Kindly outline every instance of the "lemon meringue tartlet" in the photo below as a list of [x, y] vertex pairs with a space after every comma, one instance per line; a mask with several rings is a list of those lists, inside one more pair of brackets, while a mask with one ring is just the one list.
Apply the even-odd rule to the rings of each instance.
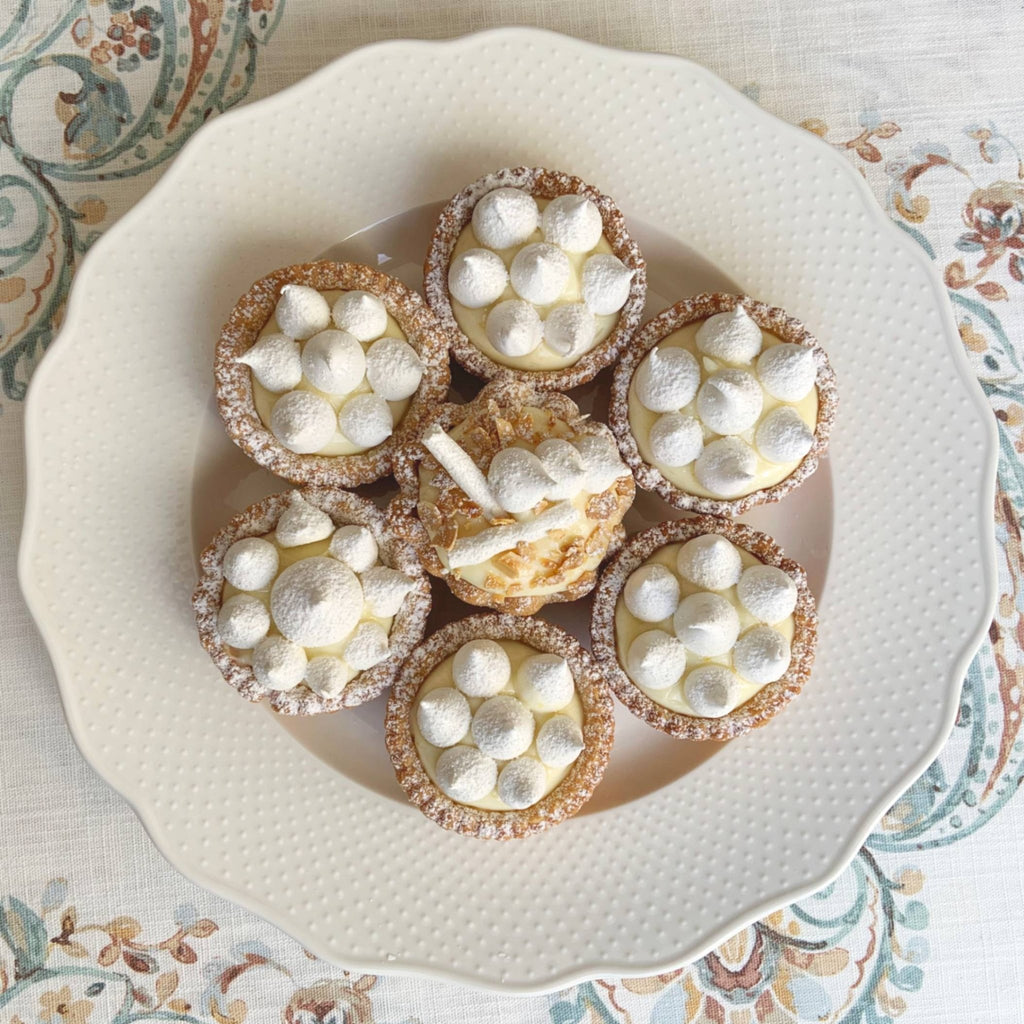
[[388, 701], [385, 739], [399, 782], [414, 806], [442, 827], [474, 837], [506, 840], [528, 836], [557, 824], [573, 814], [590, 798], [606, 767], [614, 733], [614, 712], [607, 686], [593, 659], [574, 638], [546, 622], [503, 615], [479, 615], [448, 624], [416, 649], [402, 667]]
[[609, 549], [625, 536], [620, 522], [634, 499], [634, 482], [607, 427], [580, 414], [578, 407], [564, 395], [538, 390], [515, 379], [491, 381], [469, 405], [442, 405], [425, 426], [420, 438], [396, 449], [394, 470], [402, 492], [388, 512], [392, 526], [416, 546], [427, 571], [445, 580], [454, 594], [467, 603], [487, 606], [518, 615], [531, 615], [546, 603], [577, 600], [593, 588], [598, 567]]
[[445, 398], [450, 378], [447, 335], [421, 298], [393, 278], [363, 265], [321, 261], [280, 269], [256, 282], [236, 305], [222, 331], [214, 356], [217, 404], [231, 439], [259, 464], [294, 483], [324, 486], [354, 486], [375, 480], [390, 471], [393, 444], [414, 430], [425, 411]]
[[431, 603], [429, 582], [412, 547], [386, 527], [385, 517], [372, 503], [345, 491], [310, 488], [270, 496], [236, 516], [214, 538], [200, 556], [201, 576], [192, 599], [201, 641], [227, 682], [249, 701], [268, 700], [275, 711], [291, 715], [312, 715], [357, 705], [375, 697], [389, 686], [399, 665], [422, 637]]
[[658, 525], [630, 538], [604, 571], [595, 594], [592, 616], [593, 653], [618, 697], [629, 710], [650, 725], [679, 739], [728, 740], [762, 725], [781, 710], [806, 684], [813, 663], [817, 618], [804, 570], [785, 555], [771, 538], [745, 525], [705, 515]]
[[646, 267], [638, 246], [628, 234], [622, 214], [612, 200], [578, 178], [558, 171], [520, 167], [503, 169], [483, 177], [453, 197], [441, 213], [425, 263], [424, 275], [426, 299], [451, 335], [454, 357], [468, 372], [487, 379], [511, 373], [545, 388], [564, 390], [586, 382], [613, 361], [640, 322], [646, 294]]
[[743, 296], [714, 293], [683, 300], [649, 320], [635, 335], [614, 372], [609, 422], [640, 487], [653, 491], [678, 508], [723, 516], [736, 516], [755, 505], [778, 500], [812, 474], [827, 446], [837, 404], [835, 377], [823, 348], [804, 326], [782, 310]]

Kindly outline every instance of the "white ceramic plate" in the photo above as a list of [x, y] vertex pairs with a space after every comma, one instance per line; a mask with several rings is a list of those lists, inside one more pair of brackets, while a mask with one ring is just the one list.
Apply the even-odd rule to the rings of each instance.
[[[155, 189], [93, 248], [76, 279], [64, 330], [34, 379], [27, 407], [29, 494], [20, 567], [23, 586], [57, 668], [68, 717], [82, 753], [133, 804], [158, 846], [183, 873], [269, 918], [319, 954], [356, 970], [413, 972], [510, 991], [539, 991], [590, 976], [660, 972], [697, 956], [754, 918], [825, 883], [845, 866], [878, 815], [939, 749], [952, 724], [962, 675], [991, 615], [996, 590], [991, 519], [996, 445], [991, 416], [969, 372], [939, 281], [922, 253], [890, 225], [851, 166], [814, 137], [780, 123], [702, 69], [676, 58], [615, 51], [536, 31], [515, 28], [442, 43], [390, 42], [353, 53], [279, 95], [222, 117], [197, 134]], [[771, 727], [722, 747], [669, 741], [621, 712], [610, 771], [585, 814], [523, 843], [483, 844], [441, 831], [404, 803], [382, 748], [382, 703], [308, 722], [286, 722], [242, 701], [223, 683], [196, 640], [189, 603], [197, 549], [232, 512], [280, 486], [227, 443], [212, 410], [211, 355], [219, 326], [238, 295], [266, 270], [330, 250], [377, 264], [415, 285], [436, 204], [485, 171], [516, 163], [572, 170], [617, 198], [649, 259], [653, 307], [729, 281], [800, 316], [823, 341], [838, 375], [841, 399], [830, 459], [809, 483], [777, 506], [749, 516], [806, 565], [821, 603], [820, 647], [811, 686]], [[628, 523], [633, 529], [672, 515], [657, 498], [641, 496]], [[555, 608], [550, 617], [582, 633], [589, 603]], [[432, 622], [470, 611], [451, 598], [440, 600]], [[579, 397], [600, 413], [608, 375]]]

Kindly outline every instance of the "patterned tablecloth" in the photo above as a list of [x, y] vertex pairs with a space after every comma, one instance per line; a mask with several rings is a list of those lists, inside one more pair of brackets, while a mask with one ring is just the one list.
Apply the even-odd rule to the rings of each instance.
[[[872, 0], [857, 5], [706, 0], [558, 0], [422, 4], [398, 0], [5, 0], [0, 13], [0, 651], [0, 815], [0, 1021], [94, 1024], [134, 1021], [439, 1022], [452, 1020], [772, 1024], [794, 1020], [1016, 1023], [1024, 1019], [1024, 973], [1018, 951], [1024, 884], [1024, 799], [1012, 799], [1022, 779], [1021, 689], [1024, 678], [1024, 557], [1019, 520], [1024, 504], [1024, 13], [1018, 0], [934, 0], [925, 6]], [[358, 44], [395, 36], [445, 37], [501, 23], [534, 23], [614, 45], [678, 53], [699, 60], [775, 113], [821, 136], [860, 169], [893, 221], [923, 247], [942, 272], [965, 349], [998, 421], [1001, 448], [995, 521], [1000, 563], [1000, 598], [988, 640], [968, 671], [954, 734], [938, 759], [886, 814], [846, 872], [826, 890], [761, 920], [686, 969], [644, 979], [606, 979], [525, 1001], [414, 979], [350, 975], [314, 958], [274, 927], [185, 881], [157, 855], [129, 808], [86, 767], [66, 731], [51, 667], [16, 588], [14, 567], [24, 494], [22, 403], [31, 374], [60, 325], [75, 267], [92, 242], [143, 194], [194, 130], [230, 105], [275, 91]]]

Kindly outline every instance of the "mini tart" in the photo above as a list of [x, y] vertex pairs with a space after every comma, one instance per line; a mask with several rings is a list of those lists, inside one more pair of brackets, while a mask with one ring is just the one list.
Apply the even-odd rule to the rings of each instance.
[[537, 518], [559, 502], [542, 498], [524, 517], [503, 513], [492, 519], [456, 484], [419, 439], [398, 447], [395, 457], [395, 474], [401, 490], [389, 509], [390, 526], [415, 546], [428, 572], [445, 580], [454, 595], [468, 603], [522, 616], [532, 615], [548, 602], [571, 602], [589, 593], [596, 581], [598, 567], [610, 549], [617, 549], [626, 535], [621, 522], [636, 493], [632, 475], [619, 458], [609, 428], [580, 414], [578, 407], [565, 395], [539, 390], [518, 380], [507, 378], [490, 382], [469, 405], [443, 404], [424, 425], [425, 435], [435, 425], [457, 440], [478, 468], [486, 474], [497, 452], [514, 446], [534, 451], [544, 440], [595, 438], [606, 444], [619, 467], [619, 476], [598, 492], [581, 491], [573, 500], [581, 515], [570, 529], [549, 531], [535, 543], [521, 543], [477, 564], [452, 569], [441, 559], [458, 543], [494, 526]]
[[[657, 730], [679, 739], [726, 741], [767, 723], [797, 695], [810, 678], [817, 635], [817, 614], [804, 569], [786, 556], [772, 538], [744, 524], [707, 516], [699, 516], [663, 523], [631, 537], [604, 570], [594, 596], [591, 626], [593, 655], [618, 698], [635, 715]], [[791, 661], [780, 679], [765, 684], [752, 696], [721, 717], [703, 717], [669, 709], [644, 692], [626, 673], [624, 652], [620, 655], [617, 637], [617, 609], [626, 616], [637, 633], [658, 628], [658, 622], [637, 620], [624, 606], [623, 590], [632, 573], [667, 548], [709, 534], [721, 535], [756, 562], [782, 570], [796, 585], [796, 601], [792, 616]], [[700, 659], [686, 666], [687, 675], [695, 668], [718, 659]], [[672, 618], [661, 628], [672, 631]], [[690, 586], [691, 590], [701, 591], [705, 588]]]
[[[486, 613], [450, 623], [420, 644], [401, 668], [389, 697], [386, 718], [386, 744], [399, 782], [412, 804], [430, 819], [447, 829], [478, 838], [504, 840], [522, 838], [549, 828], [575, 814], [590, 797], [605, 772], [614, 736], [614, 707], [603, 676], [591, 655], [570, 635], [545, 621]], [[552, 775], [559, 781], [537, 801], [524, 809], [512, 810], [500, 802], [495, 789], [488, 801], [496, 806], [491, 810], [459, 802], [449, 797], [431, 777], [418, 750], [414, 719], [421, 688], [437, 669], [449, 677], [439, 685], [451, 686], [451, 659], [467, 642], [479, 639], [493, 640], [512, 652], [512, 680], [500, 693], [515, 694], [516, 667], [524, 653], [546, 653], [564, 657], [573, 676], [575, 713], [581, 720], [583, 749], [569, 766], [556, 773], [548, 768], [548, 786]], [[534, 711], [536, 729], [554, 715]], [[536, 744], [532, 742], [523, 757], [538, 758]], [[469, 730], [458, 744], [476, 745]], [[480, 705], [483, 698], [470, 698], [470, 703]], [[499, 768], [508, 761], [496, 760]]]
[[[445, 399], [450, 380], [448, 336], [421, 297], [390, 276], [360, 264], [320, 261], [281, 268], [255, 282], [237, 303], [222, 330], [215, 352], [214, 371], [217, 405], [230, 438], [258, 464], [293, 483], [329, 487], [351, 487], [370, 482], [390, 472], [394, 447], [404, 438], [415, 434], [420, 420], [429, 409]], [[391, 434], [384, 442], [351, 454], [297, 454], [283, 445], [258, 413], [254, 378], [249, 366], [236, 360], [252, 347], [271, 324], [284, 285], [304, 285], [324, 293], [366, 291], [381, 299], [389, 315], [423, 363], [423, 376], [411, 399], [389, 404], [393, 410], [405, 406]], [[267, 399], [275, 404], [283, 395], [274, 394]], [[304, 378], [300, 387], [311, 389]]]
[[[503, 169], [484, 176], [455, 195], [442, 210], [430, 244], [424, 267], [424, 289], [427, 301], [450, 336], [453, 356], [465, 370], [488, 381], [500, 375], [511, 375], [546, 389], [565, 391], [591, 380], [601, 369], [613, 363], [641, 321], [646, 297], [646, 264], [637, 244], [629, 235], [624, 218], [613, 200], [576, 176], [540, 168], [515, 167]], [[448, 284], [448, 272], [464, 229], [470, 226], [476, 204], [488, 193], [499, 188], [515, 188], [529, 194], [542, 203], [570, 193], [587, 197], [599, 208], [603, 229], [599, 249], [582, 254], [589, 256], [595, 251], [612, 252], [633, 274], [628, 296], [606, 336], [570, 363], [549, 369], [531, 369], [526, 365], [530, 357], [503, 357], [501, 362], [470, 339], [459, 324]], [[467, 311], [483, 314], [498, 302], [517, 297], [510, 284], [499, 298], [483, 308]], [[521, 245], [506, 250], [493, 249], [509, 261]], [[539, 227], [525, 244], [545, 240]], [[557, 299], [552, 305], [535, 307], [544, 310], [578, 299]]]
[[[756, 505], [778, 501], [812, 475], [827, 448], [838, 400], [835, 376], [824, 349], [805, 326], [781, 309], [740, 294], [709, 293], [682, 300], [648, 320], [634, 336], [614, 371], [608, 420], [639, 487], [654, 492], [678, 509], [727, 517], [738, 516]], [[732, 498], [715, 497], [706, 492], [699, 495], [671, 481], [659, 467], [642, 455], [631, 421], [631, 405], [639, 403], [634, 390], [634, 375], [649, 353], [676, 332], [714, 316], [734, 310], [741, 305], [753, 322], [760, 328], [769, 348], [781, 342], [805, 347], [813, 353], [816, 369], [813, 392], [817, 397], [816, 417], [809, 449], [782, 478], [758, 487], [756, 480], [751, 491]], [[780, 402], [764, 391], [765, 406], [756, 425], [739, 438], [747, 438], [773, 409], [790, 403]], [[753, 373], [753, 363], [737, 364], [716, 360], [713, 364], [720, 369], [745, 369]], [[695, 353], [703, 382], [710, 376], [706, 358], [699, 351]], [[754, 448], [759, 476], [773, 468]], [[704, 444], [723, 437], [704, 426]], [[697, 404], [695, 400], [680, 410], [685, 414], [693, 413]], [[642, 407], [639, 412], [646, 417], [659, 416]], [[689, 473], [693, 463], [680, 469]], [[689, 348], [688, 341], [678, 347]]]
[[[385, 515], [367, 500], [346, 491], [310, 488], [269, 496], [233, 517], [200, 554], [201, 574], [192, 598], [200, 640], [228, 684], [251, 702], [266, 700], [275, 711], [288, 715], [309, 716], [358, 705], [377, 697], [390, 685], [403, 660], [422, 638], [431, 604], [430, 585], [414, 549], [387, 527]], [[396, 614], [389, 617], [387, 658], [372, 667], [356, 673], [337, 696], [321, 696], [303, 682], [287, 690], [271, 690], [260, 683], [242, 651], [232, 648], [222, 640], [217, 620], [224, 600], [225, 587], [237, 594], [224, 577], [224, 557], [233, 544], [245, 538], [266, 538], [277, 529], [282, 516], [291, 508], [296, 494], [329, 517], [336, 528], [354, 524], [370, 531], [379, 551], [374, 563], [401, 571], [413, 582]], [[301, 559], [324, 554], [330, 539], [291, 548]], [[270, 592], [270, 586], [249, 592], [266, 599]], [[272, 619], [271, 635], [278, 633]], [[275, 580], [284, 569], [275, 569]]]

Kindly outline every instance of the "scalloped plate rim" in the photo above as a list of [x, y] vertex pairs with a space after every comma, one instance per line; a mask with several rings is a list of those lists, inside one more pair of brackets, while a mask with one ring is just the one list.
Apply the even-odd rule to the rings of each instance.
[[[190, 880], [252, 912], [281, 929], [322, 958], [347, 969], [383, 975], [424, 977], [481, 990], [527, 996], [547, 993], [599, 977], [638, 977], [670, 971], [697, 960], [736, 932], [777, 909], [819, 891], [845, 870], [885, 810], [920, 776], [942, 748], [955, 723], [963, 677], [985, 637], [997, 603], [996, 545], [993, 530], [984, 530], [980, 539], [988, 596], [948, 673], [946, 714], [929, 743], [894, 786], [882, 794], [822, 871], [798, 886], [775, 893], [709, 931], [681, 953], [641, 965], [605, 960], [526, 979], [482, 978], [409, 960], [395, 964], [371, 958], [348, 957], [343, 962], [300, 922], [188, 862], [167, 840], [157, 815], [123, 779], [113, 780], [89, 750], [84, 728], [76, 718], [77, 694], [63, 665], [65, 653], [29, 565], [34, 543], [40, 539], [39, 510], [40, 490], [35, 471], [38, 430], [32, 427], [42, 415], [47, 378], [57, 373], [61, 353], [73, 344], [75, 314], [84, 300], [83, 269], [99, 262], [109, 239], [127, 232], [135, 220], [142, 220], [164, 191], [171, 192], [176, 171], [187, 163], [198, 139], [213, 135], [218, 125], [233, 124], [277, 104], [286, 105], [351, 57], [378, 48], [464, 48], [494, 37], [526, 40], [539, 36], [553, 37], [596, 54], [608, 52], [635, 62], [684, 63], [719, 93], [777, 131], [815, 144], [812, 134], [773, 115], [704, 66], [674, 54], [623, 50], [538, 27], [491, 28], [445, 40], [390, 39], [355, 48], [279, 92], [229, 111], [203, 126], [189, 139], [157, 182], [86, 254], [72, 283], [64, 323], [32, 377], [25, 405], [26, 500], [17, 567], [20, 588], [54, 667], [66, 720], [78, 750], [100, 777], [127, 801], [163, 858]], [[945, 339], [966, 390], [987, 431], [987, 450], [978, 495], [982, 503], [981, 523], [992, 523], [998, 460], [998, 433], [990, 407], [964, 353], [949, 302], [933, 261], [885, 213], [857, 169], [820, 139], [821, 152], [854, 184], [871, 217], [926, 274], [943, 321]]]

